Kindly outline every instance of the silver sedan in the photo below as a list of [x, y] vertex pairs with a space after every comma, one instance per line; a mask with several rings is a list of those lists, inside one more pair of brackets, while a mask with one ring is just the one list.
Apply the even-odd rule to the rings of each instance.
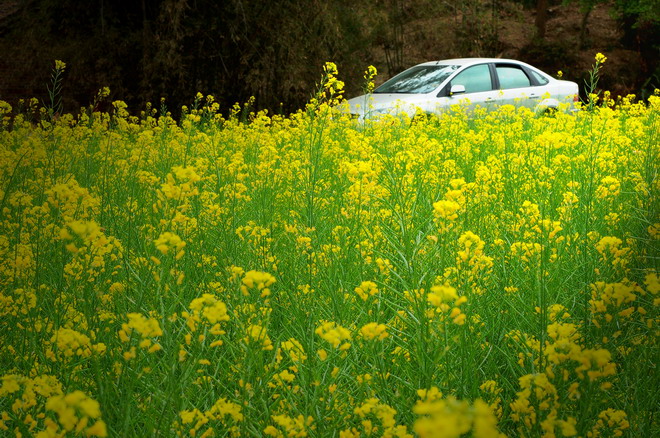
[[377, 117], [384, 114], [398, 114], [405, 113], [411, 116], [418, 112], [431, 113], [440, 113], [453, 105], [459, 104], [464, 106], [469, 110], [479, 107], [490, 109], [507, 104], [530, 107], [535, 112], [560, 109], [574, 110], [579, 98], [578, 85], [573, 82], [555, 79], [547, 74], [525, 63], [513, 60], [493, 58], [463, 58], [423, 63], [410, 68], [393, 77], [374, 90], [372, 94], [362, 95], [349, 100], [351, 114], [361, 119]]

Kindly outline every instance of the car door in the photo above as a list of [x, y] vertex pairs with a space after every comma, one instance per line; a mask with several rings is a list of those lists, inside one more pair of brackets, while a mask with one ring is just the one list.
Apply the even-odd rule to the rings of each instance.
[[[445, 88], [444, 93], [447, 98], [448, 105], [458, 104], [469, 100], [468, 109], [473, 110], [478, 107], [490, 109], [497, 105], [498, 92], [495, 88], [493, 78], [489, 64], [485, 63], [471, 66], [466, 68], [458, 73]], [[464, 92], [451, 94], [451, 88], [456, 85], [461, 85], [465, 88]]]
[[516, 106], [525, 106], [533, 109], [540, 101], [542, 96], [546, 90], [531, 73], [531, 72], [519, 65], [506, 63], [497, 63], [495, 66], [498, 84], [500, 91], [502, 104], [510, 104]]

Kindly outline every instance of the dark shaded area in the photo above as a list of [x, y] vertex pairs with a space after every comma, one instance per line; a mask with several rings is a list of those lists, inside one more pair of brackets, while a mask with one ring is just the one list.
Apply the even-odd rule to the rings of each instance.
[[[603, 86], [617, 91], [638, 92], [660, 86], [658, 66], [660, 27], [653, 6], [658, 0], [609, 1], [576, 0], [572, 2], [521, 0], [516, 1], [468, 0], [453, 3], [428, 0], [368, 0], [358, 3], [348, 0], [273, 0], [266, 2], [249, 2], [241, 0], [89, 0], [0, 0], [0, 98], [14, 105], [19, 98], [36, 97], [46, 101], [46, 86], [55, 58], [68, 63], [63, 85], [64, 110], [69, 112], [91, 103], [100, 87], [109, 86], [112, 91], [110, 99], [123, 99], [134, 110], [165, 97], [169, 109], [189, 105], [197, 91], [215, 96], [223, 109], [256, 96], [256, 107], [287, 113], [301, 107], [312, 95], [325, 61], [336, 61], [349, 96], [359, 93], [364, 69], [372, 63], [381, 70], [380, 81], [411, 65], [427, 60], [471, 56], [501, 56], [521, 59], [552, 73], [562, 68], [568, 79], [578, 80], [584, 70], [584, 52], [625, 50], [625, 64], [636, 58], [635, 72], [620, 79], [603, 77]], [[615, 19], [616, 34], [606, 43], [591, 41], [589, 31], [604, 24], [591, 13], [604, 6]], [[569, 28], [557, 38], [553, 17], [572, 10], [580, 21], [579, 29]], [[526, 31], [543, 24], [543, 31]], [[523, 25], [516, 36], [515, 25]]]

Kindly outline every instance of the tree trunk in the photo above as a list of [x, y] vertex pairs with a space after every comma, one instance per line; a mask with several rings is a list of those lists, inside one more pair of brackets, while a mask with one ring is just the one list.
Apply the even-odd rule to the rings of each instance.
[[579, 42], [579, 49], [582, 50], [586, 48], [586, 41], [587, 27], [588, 19], [594, 7], [590, 6], [585, 10], [584, 10], [582, 18], [580, 27]]
[[547, 16], [548, 0], [537, 0], [535, 25], [536, 27], [536, 36], [540, 39], [544, 39], [546, 30]]

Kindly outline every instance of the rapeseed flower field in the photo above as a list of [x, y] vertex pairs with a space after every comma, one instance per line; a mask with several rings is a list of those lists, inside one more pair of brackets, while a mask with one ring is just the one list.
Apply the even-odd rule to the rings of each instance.
[[539, 115], [507, 105], [495, 112], [466, 115], [459, 107], [436, 119], [392, 118], [360, 124], [332, 108], [342, 90], [331, 65], [319, 92], [305, 110], [287, 117], [235, 110], [230, 118], [221, 118], [217, 101], [201, 95], [178, 121], [151, 109], [134, 118], [119, 101], [110, 114], [82, 111], [78, 116], [14, 111], [0, 102], [0, 435], [29, 437], [182, 436], [361, 437], [601, 437], [658, 435], [659, 218], [660, 98], [607, 100], [575, 114]]

